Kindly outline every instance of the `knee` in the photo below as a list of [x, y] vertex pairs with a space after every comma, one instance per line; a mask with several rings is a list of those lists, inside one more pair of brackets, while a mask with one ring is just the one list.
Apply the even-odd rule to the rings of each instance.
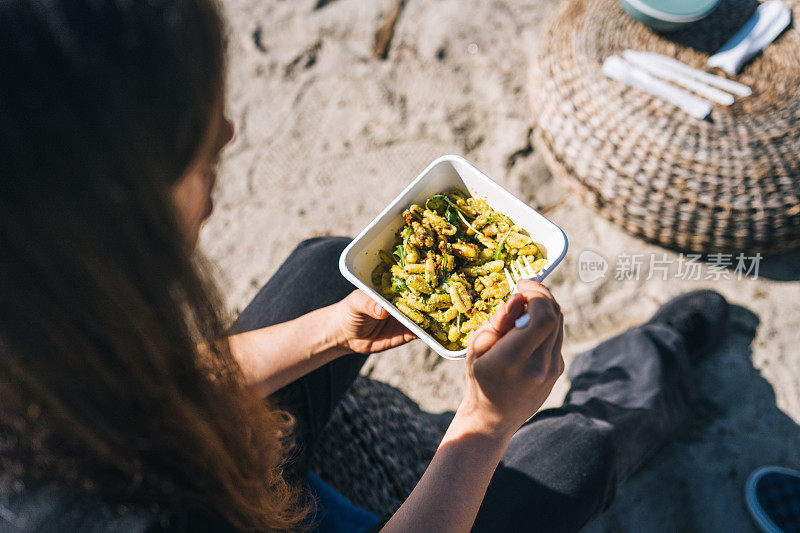
[[551, 465], [541, 480], [558, 494], [567, 495], [573, 500], [585, 503], [584, 513], [588, 516], [607, 507], [613, 499], [617, 481], [618, 450], [614, 438], [614, 426], [601, 418], [593, 416], [584, 409], [571, 406], [541, 411], [533, 418], [529, 431], [541, 441], [537, 449], [546, 450], [559, 450], [557, 464]]

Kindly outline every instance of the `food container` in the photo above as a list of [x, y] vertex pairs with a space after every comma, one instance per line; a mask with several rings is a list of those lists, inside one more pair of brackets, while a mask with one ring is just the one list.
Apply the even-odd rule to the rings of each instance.
[[619, 0], [621, 5], [632, 18], [660, 32], [672, 32], [684, 29], [709, 15], [716, 9], [720, 0]]
[[556, 225], [497, 184], [460, 156], [446, 155], [435, 160], [382, 211], [342, 252], [339, 264], [343, 276], [370, 296], [442, 357], [449, 359], [463, 359], [466, 355], [466, 350], [453, 351], [447, 349], [389, 302], [371, 284], [371, 273], [380, 261], [378, 250], [391, 250], [394, 245], [395, 234], [404, 224], [401, 213], [413, 203], [422, 204], [429, 196], [454, 188], [468, 191], [472, 196], [484, 198], [492, 208], [510, 217], [516, 225], [525, 230], [545, 253], [547, 264], [535, 279], [541, 281], [554, 270], [566, 254], [568, 243], [564, 232]]

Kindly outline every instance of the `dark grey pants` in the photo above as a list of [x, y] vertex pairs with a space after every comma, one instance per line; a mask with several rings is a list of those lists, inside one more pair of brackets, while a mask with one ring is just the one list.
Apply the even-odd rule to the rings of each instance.
[[[603, 343], [576, 359], [569, 371], [572, 385], [562, 407], [539, 412], [515, 434], [493, 477], [475, 523], [474, 531], [576, 531], [609, 505], [619, 484], [664, 443], [671, 432], [687, 415], [689, 363], [681, 336], [666, 326], [652, 324], [636, 328]], [[353, 288], [338, 272], [338, 256], [350, 240], [343, 238], [308, 239], [299, 245], [238, 318], [236, 329], [245, 331], [283, 322], [344, 298]], [[275, 401], [297, 417], [299, 447], [293, 461], [293, 476], [304, 476], [315, 443], [337, 404], [357, 376], [366, 356], [353, 355], [337, 359], [284, 388], [275, 395]]]

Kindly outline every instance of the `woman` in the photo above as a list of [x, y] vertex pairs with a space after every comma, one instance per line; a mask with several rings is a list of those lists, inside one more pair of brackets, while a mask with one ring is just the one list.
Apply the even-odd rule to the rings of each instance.
[[[334, 267], [344, 239], [318, 239], [302, 243], [236, 322], [234, 335], [226, 328], [213, 287], [193, 253], [201, 224], [211, 213], [215, 163], [234, 130], [224, 116], [223, 30], [214, 0], [46, 2], [8, 0], [0, 5], [0, 251], [0, 469], [0, 527], [15, 530], [283, 530], [309, 527], [310, 500], [305, 490], [306, 462], [317, 435], [363, 363], [366, 354], [402, 344], [414, 337], [361, 292], [351, 292]], [[683, 384], [688, 357], [705, 351], [724, 322], [723, 302], [707, 294], [673, 304], [647, 325], [608, 342], [584, 356], [567, 403], [559, 410], [544, 411], [519, 429], [542, 404], [562, 370], [562, 311], [545, 287], [524, 281], [516, 294], [470, 340], [465, 396], [430, 466], [406, 502], [384, 525], [387, 531], [496, 529], [576, 529], [609, 502], [618, 481], [630, 473], [685, 415]], [[439, 494], [458, 494], [443, 504]]]

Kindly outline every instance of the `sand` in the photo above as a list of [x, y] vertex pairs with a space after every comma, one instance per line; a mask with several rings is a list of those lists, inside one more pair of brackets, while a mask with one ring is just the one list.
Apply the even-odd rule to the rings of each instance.
[[[216, 212], [202, 233], [201, 248], [219, 267], [219, 283], [233, 313], [242, 308], [300, 240], [319, 235], [355, 235], [437, 155], [462, 154], [495, 180], [562, 226], [570, 239], [570, 254], [547, 282], [565, 312], [565, 359], [642, 321], [671, 296], [704, 286], [718, 290], [737, 306], [724, 343], [699, 367], [697, 414], [645, 468], [622, 487], [612, 508], [587, 527], [588, 531], [673, 531], [677, 530], [754, 531], [743, 505], [743, 484], [750, 470], [765, 464], [800, 465], [800, 363], [797, 354], [800, 343], [800, 253], [762, 260], [759, 279], [691, 280], [646, 278], [646, 263], [640, 280], [615, 280], [614, 259], [621, 253], [663, 256], [675, 266], [679, 255], [636, 239], [584, 207], [552, 177], [530, 141], [534, 115], [528, 101], [528, 65], [543, 24], [560, 3], [553, 0], [408, 0], [385, 62], [371, 57], [373, 34], [393, 1], [333, 0], [316, 10], [317, 0], [228, 0], [224, 5], [230, 28], [229, 110], [238, 131], [221, 164]], [[463, 391], [463, 364], [440, 359], [420, 341], [371, 357], [363, 372], [399, 388], [428, 412], [448, 412], [456, 408]], [[613, 263], [606, 279], [587, 284], [578, 277], [578, 258], [584, 249], [598, 250]], [[559, 405], [569, 385], [562, 377], [545, 406]]]

